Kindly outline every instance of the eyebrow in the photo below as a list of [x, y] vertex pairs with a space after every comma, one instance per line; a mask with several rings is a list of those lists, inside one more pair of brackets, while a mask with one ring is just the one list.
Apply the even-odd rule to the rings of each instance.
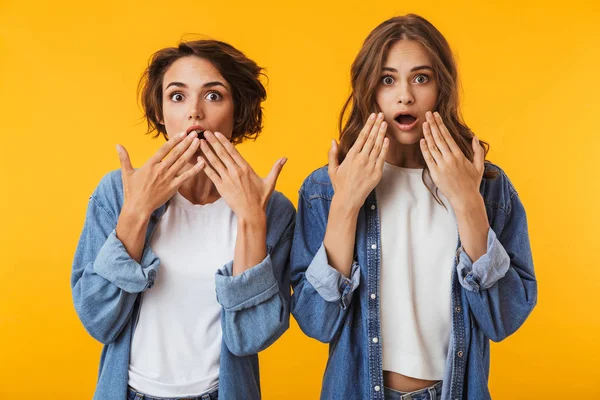
[[[433, 68], [427, 65], [424, 65], [420, 66], [414, 67], [409, 71], [412, 72], [413, 72], [421, 70], [428, 70], [433, 71]], [[383, 71], [387, 71], [397, 73], [398, 71], [394, 68], [389, 67], [385, 67], [384, 66]]]
[[[213, 81], [211, 82], [207, 82], [201, 87], [205, 88], [209, 88], [217, 86], [220, 86], [227, 90], [227, 87], [221, 82], [217, 81]], [[166, 91], [169, 87], [174, 86], [183, 88], [187, 88], [188, 87], [185, 83], [179, 82], [170, 82], [165, 88]]]

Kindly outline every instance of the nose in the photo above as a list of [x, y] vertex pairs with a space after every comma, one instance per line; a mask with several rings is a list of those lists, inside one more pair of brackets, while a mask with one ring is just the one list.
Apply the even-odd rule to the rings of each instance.
[[397, 98], [398, 102], [405, 105], [409, 105], [414, 103], [414, 98], [410, 85], [405, 82], [399, 85], [398, 84], [398, 89]]
[[190, 102], [190, 108], [188, 111], [188, 119], [189, 121], [200, 120], [204, 119], [205, 115], [204, 116], [204, 111], [202, 107], [202, 102], [200, 101], [196, 101], [194, 102]]

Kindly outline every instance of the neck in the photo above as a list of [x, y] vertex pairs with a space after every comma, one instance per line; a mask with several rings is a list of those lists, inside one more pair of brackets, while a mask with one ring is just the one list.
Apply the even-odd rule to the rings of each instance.
[[394, 139], [388, 136], [390, 141], [388, 152], [386, 156], [386, 162], [395, 166], [406, 168], [424, 168], [425, 164], [420, 148], [419, 141], [415, 144], [403, 144], [399, 143]]
[[[221, 197], [214, 184], [203, 171], [201, 171], [187, 180], [180, 186], [178, 190], [181, 195], [193, 204], [208, 204], [217, 200]], [[193, 167], [191, 164], [187, 164], [181, 172], [184, 172]]]

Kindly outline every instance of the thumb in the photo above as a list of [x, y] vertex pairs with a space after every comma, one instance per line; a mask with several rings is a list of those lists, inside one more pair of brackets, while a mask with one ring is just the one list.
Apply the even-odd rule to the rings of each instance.
[[338, 145], [335, 139], [332, 139], [331, 146], [331, 147], [328, 153], [329, 164], [328, 165], [328, 171], [330, 175], [339, 167], [339, 163], [338, 158], [339, 150]]
[[121, 167], [124, 172], [132, 172], [133, 170], [127, 150], [122, 146], [118, 143], [116, 146], [119, 157], [119, 162], [120, 160]]
[[483, 149], [477, 137], [475, 136], [474, 136], [472, 141], [472, 145], [474, 152], [473, 163], [476, 168], [478, 172], [482, 173], [484, 169], [484, 162], [485, 154]]
[[287, 162], [287, 158], [283, 158], [278, 160], [273, 166], [269, 174], [265, 180], [267, 183], [271, 191], [275, 188], [275, 185], [278, 178], [283, 167], [286, 163]]

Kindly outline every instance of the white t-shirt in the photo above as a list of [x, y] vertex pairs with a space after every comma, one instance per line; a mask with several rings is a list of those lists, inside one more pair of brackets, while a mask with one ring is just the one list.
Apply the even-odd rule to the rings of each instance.
[[173, 397], [198, 395], [218, 387], [218, 382], [222, 333], [220, 320], [221, 308], [216, 298], [215, 285], [215, 274], [218, 269], [233, 259], [237, 232], [237, 218], [222, 198], [212, 203], [204, 205], [193, 205], [177, 191], [157, 226], [150, 243], [153, 251], [160, 258], [160, 267], [153, 287], [144, 292], [139, 318], [132, 340], [129, 370], [129, 385], [140, 392], [156, 397]]
[[398, 167], [385, 163], [383, 176], [376, 189], [379, 207], [381, 230], [381, 264], [380, 293], [383, 369], [419, 379], [436, 380], [443, 379], [445, 362], [449, 343], [451, 322], [451, 277], [458, 236], [456, 218], [448, 201], [439, 190], [439, 195], [448, 210], [439, 205], [422, 180], [423, 170]]

